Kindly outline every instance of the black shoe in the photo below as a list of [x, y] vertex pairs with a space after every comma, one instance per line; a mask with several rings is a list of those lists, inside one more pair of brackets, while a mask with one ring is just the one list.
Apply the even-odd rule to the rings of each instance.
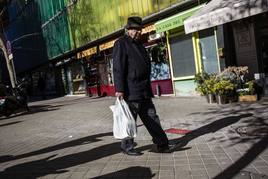
[[126, 151], [122, 149], [122, 152], [125, 154], [132, 156], [138, 156], [142, 155], [142, 153], [133, 149], [132, 149], [128, 151]]

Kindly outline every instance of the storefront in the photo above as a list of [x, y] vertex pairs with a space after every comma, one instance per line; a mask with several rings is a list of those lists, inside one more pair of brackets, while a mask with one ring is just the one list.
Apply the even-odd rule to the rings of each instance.
[[217, 52], [216, 34], [214, 29], [209, 29], [205, 31], [201, 31], [200, 33], [185, 34], [184, 30], [183, 25], [184, 20], [191, 16], [195, 12], [202, 7], [202, 5], [190, 9], [162, 20], [155, 24], [157, 33], [166, 32], [169, 51], [170, 62], [172, 79], [173, 87], [175, 96], [189, 96], [196, 95], [195, 89], [194, 78], [195, 74], [204, 70], [209, 73], [215, 73], [219, 72], [220, 68], [219, 60]]
[[95, 66], [95, 62], [97, 51], [97, 46], [95, 46], [83, 51], [78, 53], [77, 55], [78, 61], [80, 64], [74, 75], [72, 75], [73, 77], [73, 85], [76, 85], [73, 87], [73, 91], [78, 91], [78, 93], [89, 95], [93, 95], [96, 93], [92, 92], [91, 92], [90, 88], [95, 88], [98, 84], [98, 80]]
[[147, 51], [149, 55], [151, 63], [151, 85], [153, 93], [153, 94], [158, 96], [163, 95], [168, 95], [173, 94], [173, 89], [172, 85], [170, 69], [169, 62], [168, 49], [164, 33], [156, 33], [156, 30], [154, 24], [152, 24], [144, 27], [142, 31], [142, 40]]
[[47, 65], [39, 68], [32, 72], [30, 76], [29, 92], [28, 90], [29, 95], [34, 96], [53, 96], [58, 95], [58, 93], [56, 81], [56, 74], [55, 70], [54, 65], [50, 63], [50, 64]]
[[[169, 57], [167, 51], [167, 46], [164, 34], [156, 34], [155, 30], [154, 25], [148, 25], [143, 28], [142, 33], [142, 41], [148, 52], [151, 60], [151, 79], [152, 83], [151, 84], [154, 95], [162, 95], [173, 94], [173, 89], [171, 79], [169, 63]], [[98, 45], [98, 54], [96, 53], [87, 56], [85, 71], [85, 78], [88, 79], [87, 86], [87, 90], [88, 94], [102, 96], [114, 96], [115, 92], [113, 74], [113, 65], [112, 52], [114, 44], [117, 39], [113, 39], [109, 41], [102, 44]]]
[[232, 64], [239, 66], [248, 66], [249, 70], [249, 78], [256, 79], [258, 83], [264, 87], [264, 94], [268, 95], [268, 82], [267, 59], [267, 44], [268, 32], [267, 19], [268, 5], [267, 1], [258, 0], [254, 1], [227, 0], [223, 1], [219, 0], [212, 0], [197, 12], [185, 21], [184, 25], [186, 33], [194, 33], [204, 31], [210, 28], [218, 28], [223, 25], [227, 29], [230, 27], [229, 35], [231, 32], [233, 36], [224, 36], [225, 41], [229, 43], [225, 45], [232, 45], [230, 41], [234, 42], [234, 49], [225, 50], [225, 53], [230, 53], [230, 51], [234, 51], [234, 58], [230, 60]]
[[113, 77], [113, 70], [112, 72], [113, 67], [112, 50], [116, 39], [114, 39], [100, 45], [99, 46], [99, 50], [100, 58], [97, 63], [98, 65], [98, 70], [100, 87], [100, 91], [102, 96], [106, 96], [106, 95], [110, 96], [114, 96], [115, 94], [114, 84]]

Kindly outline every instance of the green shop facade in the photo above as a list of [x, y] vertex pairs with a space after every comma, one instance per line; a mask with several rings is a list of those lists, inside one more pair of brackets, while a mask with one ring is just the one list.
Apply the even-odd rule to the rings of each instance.
[[198, 95], [195, 91], [194, 75], [199, 72], [203, 70], [209, 73], [219, 73], [221, 69], [226, 64], [220, 63], [220, 59], [218, 54], [217, 33], [216, 29], [212, 28], [194, 33], [190, 34], [185, 34], [184, 29], [184, 20], [190, 17], [191, 15], [204, 6], [205, 5], [200, 5], [195, 7], [191, 8], [167, 18], [159, 21], [155, 23], [156, 31], [157, 33], [166, 32], [166, 40], [168, 45], [170, 62], [172, 80], [174, 95], [177, 96], [189, 96]]

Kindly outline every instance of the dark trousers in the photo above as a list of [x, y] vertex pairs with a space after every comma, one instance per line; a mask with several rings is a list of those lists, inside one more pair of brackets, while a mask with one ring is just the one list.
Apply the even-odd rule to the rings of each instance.
[[[159, 146], [164, 146], [168, 145], [168, 139], [166, 135], [161, 126], [159, 118], [156, 112], [154, 104], [153, 104], [151, 99], [145, 99], [147, 100], [131, 101], [127, 101], [127, 102], [135, 120], [137, 119], [138, 114], [142, 121], [148, 131], [152, 137], [152, 139], [153, 143]], [[121, 148], [126, 151], [133, 149], [134, 139], [123, 139], [121, 143]]]

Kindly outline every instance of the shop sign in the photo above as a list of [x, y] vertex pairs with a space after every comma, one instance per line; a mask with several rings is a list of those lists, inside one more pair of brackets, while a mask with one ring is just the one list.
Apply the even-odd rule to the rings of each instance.
[[97, 53], [97, 47], [93, 47], [93, 48], [88, 49], [78, 53], [77, 56], [78, 59], [88, 56], [92, 55]]
[[191, 16], [195, 12], [202, 7], [200, 6], [198, 6], [191, 9], [187, 10], [183, 12], [170, 17], [160, 21], [156, 22], [155, 25], [156, 31], [157, 33], [167, 31], [173, 29], [177, 27], [183, 26], [184, 21]]
[[115, 39], [113, 40], [100, 45], [99, 47], [100, 51], [102, 51], [113, 47], [115, 42], [117, 39]]
[[163, 36], [164, 38], [163, 32], [161, 33], [156, 33], [149, 35], [149, 39], [147, 40], [151, 41], [162, 38]]
[[155, 25], [153, 24], [148, 26], [147, 26], [142, 29], [142, 34], [148, 33], [152, 31], [153, 31], [157, 30], [155, 29]]

